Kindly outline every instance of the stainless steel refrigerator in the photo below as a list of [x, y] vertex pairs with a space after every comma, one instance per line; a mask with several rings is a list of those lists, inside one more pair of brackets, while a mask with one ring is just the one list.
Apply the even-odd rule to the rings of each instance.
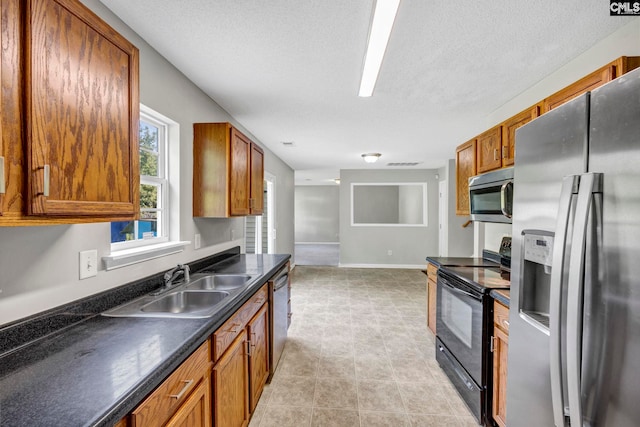
[[585, 426], [640, 427], [640, 69], [627, 74], [544, 115], [517, 130], [514, 182], [512, 269], [507, 385], [507, 423], [508, 427]]

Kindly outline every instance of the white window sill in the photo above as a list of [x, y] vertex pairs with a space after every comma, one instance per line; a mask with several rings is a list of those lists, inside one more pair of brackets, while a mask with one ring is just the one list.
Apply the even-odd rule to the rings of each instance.
[[102, 258], [105, 268], [107, 271], [164, 256], [181, 252], [185, 247], [191, 243], [190, 241], [174, 241], [134, 248], [110, 252], [111, 254]]

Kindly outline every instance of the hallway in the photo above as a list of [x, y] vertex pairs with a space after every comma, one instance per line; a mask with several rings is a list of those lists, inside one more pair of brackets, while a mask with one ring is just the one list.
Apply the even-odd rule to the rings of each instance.
[[360, 269], [297, 266], [292, 273], [292, 301], [293, 319], [287, 344], [273, 381], [264, 391], [250, 425], [263, 427], [310, 426], [386, 426], [477, 427], [476, 422], [436, 362], [434, 356], [434, 336], [426, 329], [426, 276], [418, 270]]

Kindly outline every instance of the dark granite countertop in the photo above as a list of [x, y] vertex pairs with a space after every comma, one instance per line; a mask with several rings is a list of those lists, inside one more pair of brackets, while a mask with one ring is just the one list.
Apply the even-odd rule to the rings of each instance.
[[433, 257], [429, 256], [431, 257], [426, 257], [426, 261], [436, 265], [438, 268], [443, 267], [499, 267], [499, 263], [494, 262], [483, 258], [452, 257]]
[[492, 290], [490, 294], [493, 298], [501, 303], [507, 307], [509, 307], [510, 299], [510, 290], [506, 289], [494, 289], [496, 290]]
[[[272, 276], [286, 263], [291, 255], [236, 255], [212, 266], [216, 272], [225, 273], [245, 272], [260, 275], [255, 281], [221, 312], [207, 319], [115, 318], [98, 315], [105, 310], [104, 304], [94, 304], [99, 311], [77, 316], [76, 322], [6, 352], [0, 358], [0, 426], [111, 426], [132, 410], [196, 349]], [[0, 338], [7, 340], [10, 334], [0, 328]]]

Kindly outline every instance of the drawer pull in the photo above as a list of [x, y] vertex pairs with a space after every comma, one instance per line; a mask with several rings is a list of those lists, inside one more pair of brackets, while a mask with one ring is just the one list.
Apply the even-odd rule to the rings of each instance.
[[[238, 323], [232, 323], [234, 324], [230, 325], [229, 331], [235, 334], [239, 333], [242, 325]], [[238, 328], [240, 329], [235, 329]]]
[[176, 400], [180, 400], [194, 382], [194, 380], [183, 380], [182, 382], [186, 383], [185, 384], [181, 391], [177, 394], [174, 394], [168, 396], [171, 398], [175, 398]]
[[503, 320], [503, 324], [505, 325], [508, 330], [509, 327], [509, 321], [507, 320]]

